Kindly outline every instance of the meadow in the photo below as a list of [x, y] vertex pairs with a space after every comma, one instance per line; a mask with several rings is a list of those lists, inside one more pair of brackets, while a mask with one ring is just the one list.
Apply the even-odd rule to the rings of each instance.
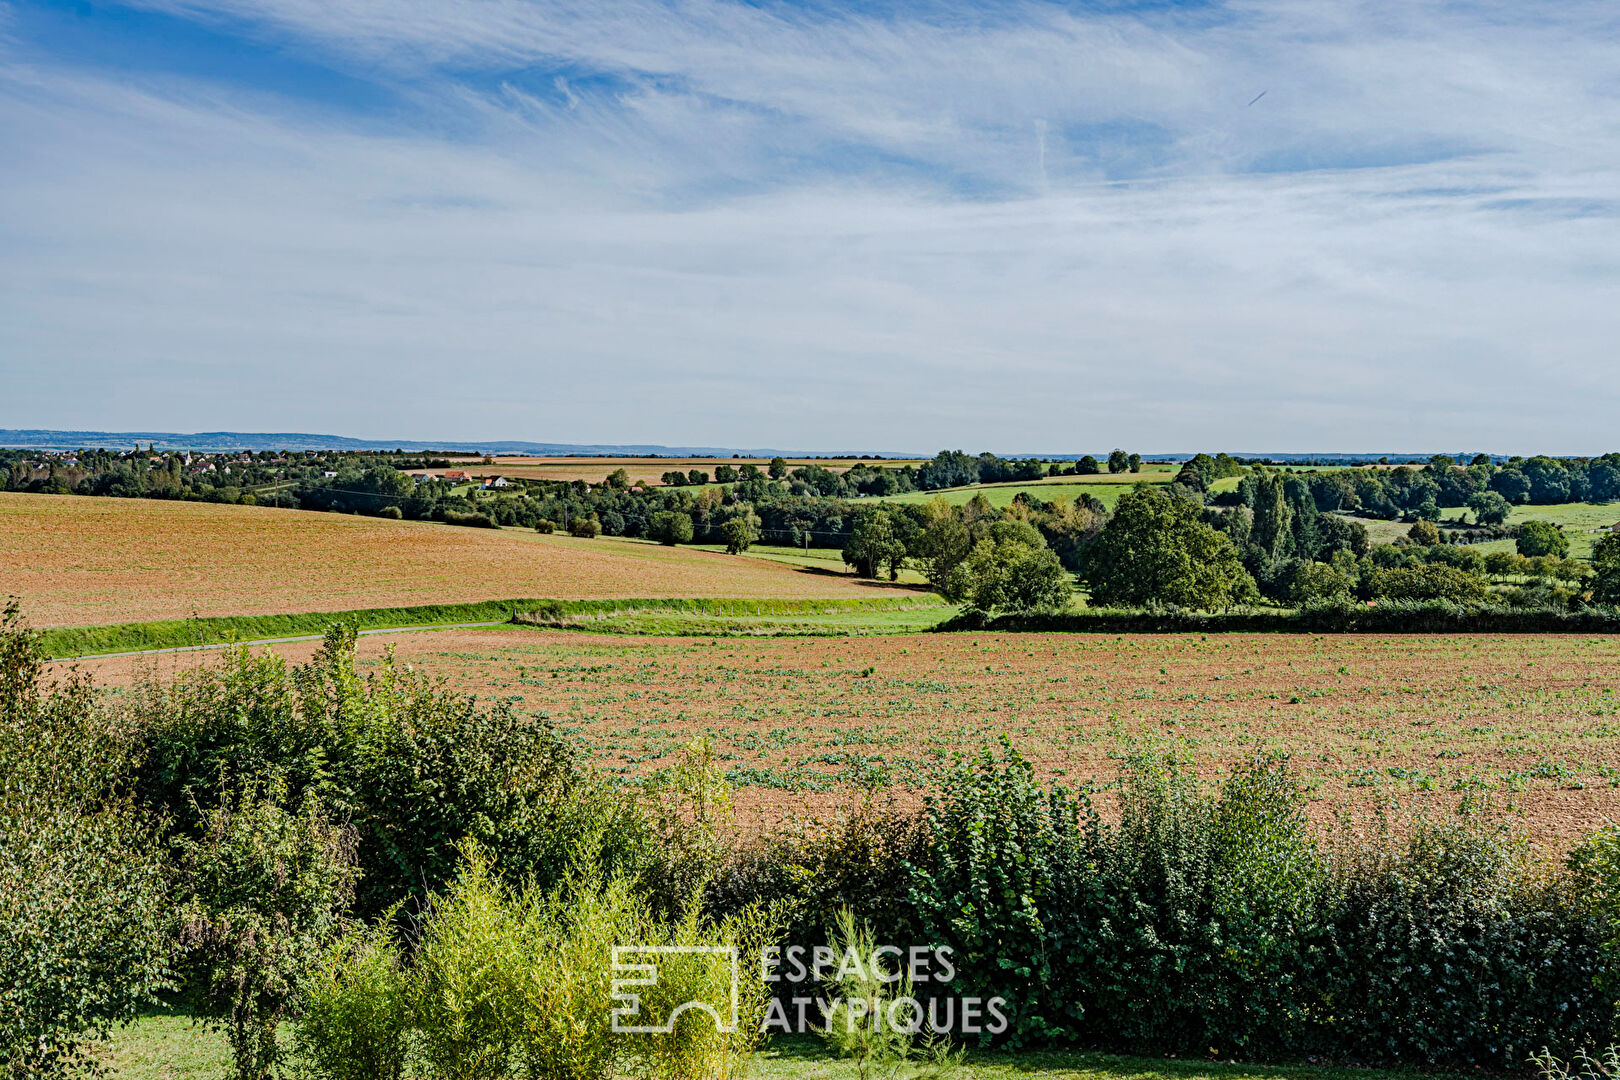
[[[1111, 509], [1123, 494], [1137, 484], [1169, 485], [1178, 473], [1180, 466], [1165, 464], [1145, 464], [1140, 473], [1094, 474], [1079, 478], [1070, 476], [1052, 477], [1036, 481], [994, 483], [877, 497], [883, 501], [895, 503], [926, 503], [938, 497], [953, 505], [963, 505], [980, 494], [994, 507], [1003, 508], [1009, 505], [1021, 494], [1045, 501], [1072, 500], [1082, 495], [1092, 496]], [[1239, 479], [1234, 477], [1216, 480], [1211, 486], [1212, 492], [1235, 490]]]
[[[710, 740], [750, 820], [764, 826], [794, 815], [829, 815], [872, 789], [909, 800], [914, 782], [951, 759], [1007, 735], [1043, 776], [1072, 786], [1110, 783], [1120, 754], [1147, 743], [1168, 742], [1193, 755], [1207, 776], [1263, 751], [1287, 752], [1306, 781], [1315, 818], [1387, 802], [1444, 808], [1467, 793], [1486, 793], [1537, 841], [1556, 847], [1620, 815], [1620, 641], [1606, 636], [899, 634], [865, 637], [630, 637], [502, 626], [367, 637], [359, 645], [366, 664], [391, 647], [402, 661], [486, 698], [499, 698], [562, 726], [598, 765], [628, 780], [670, 763], [695, 736]], [[143, 675], [213, 662], [208, 653], [81, 661], [100, 683], [125, 686]], [[277, 646], [289, 658], [306, 659], [315, 643]]]
[[781, 562], [650, 544], [613, 543], [515, 530], [487, 530], [338, 514], [189, 502], [0, 493], [0, 592], [20, 596], [35, 627], [102, 625], [197, 616], [271, 615], [424, 604], [446, 604], [510, 598], [727, 597], [837, 598], [881, 594], [884, 584], [859, 582], [834, 567], [822, 572]]

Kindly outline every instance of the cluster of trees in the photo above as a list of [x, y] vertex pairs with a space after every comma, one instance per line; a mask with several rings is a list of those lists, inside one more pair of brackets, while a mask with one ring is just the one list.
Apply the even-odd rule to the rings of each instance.
[[[1594, 458], [1557, 459], [1544, 456], [1511, 459], [1498, 465], [1482, 454], [1465, 465], [1441, 455], [1421, 467], [1343, 469], [1293, 474], [1308, 487], [1312, 500], [1320, 511], [1336, 511], [1383, 519], [1438, 520], [1442, 509], [1461, 508], [1470, 511], [1478, 524], [1502, 524], [1513, 506], [1529, 504], [1546, 505], [1573, 502], [1609, 502], [1620, 498], [1620, 453]], [[1223, 500], [1253, 506], [1250, 496], [1241, 492]], [[1207, 491], [1207, 482], [1196, 488]]]

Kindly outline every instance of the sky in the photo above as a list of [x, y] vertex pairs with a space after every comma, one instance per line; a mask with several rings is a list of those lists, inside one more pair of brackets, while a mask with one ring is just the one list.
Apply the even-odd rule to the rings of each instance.
[[779, 3], [768, 0], [138, 0], [133, 3], [0, 1], [0, 427], [142, 430], [318, 431], [359, 437], [891, 450], [1332, 452], [1458, 450], [1577, 454], [1620, 450], [1620, 5], [1610, 0], [1263, 0], [1057, 3], [945, 0]]

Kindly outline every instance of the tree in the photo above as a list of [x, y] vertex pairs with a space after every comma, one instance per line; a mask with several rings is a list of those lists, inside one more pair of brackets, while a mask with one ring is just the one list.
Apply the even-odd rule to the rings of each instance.
[[737, 472], [735, 468], [728, 464], [721, 464], [716, 466], [714, 473], [714, 478], [717, 483], [727, 484], [735, 482], [737, 478]]
[[1132, 606], [1161, 603], [1203, 610], [1224, 609], [1257, 597], [1255, 582], [1242, 565], [1230, 539], [1201, 520], [1201, 507], [1185, 499], [1141, 485], [1121, 498], [1111, 520], [1087, 550], [1083, 570], [1094, 604]]
[[1413, 543], [1423, 546], [1431, 546], [1442, 543], [1442, 538], [1438, 528], [1432, 520], [1419, 520], [1411, 526], [1407, 534]]
[[612, 490], [620, 491], [629, 489], [629, 477], [627, 471], [622, 467], [611, 472], [606, 478], [605, 483]]
[[699, 486], [706, 485], [709, 481], [709, 477], [708, 473], [697, 469], [691, 469], [687, 475], [688, 483], [695, 486]]
[[1620, 533], [1610, 530], [1593, 544], [1591, 562], [1596, 575], [1593, 582], [1593, 598], [1597, 603], [1620, 604]]
[[1129, 471], [1132, 473], [1140, 473], [1143, 460], [1140, 454], [1134, 452], [1129, 455], [1128, 460]]
[[1530, 520], [1518, 526], [1515, 538], [1517, 551], [1522, 556], [1530, 557], [1550, 555], [1564, 557], [1568, 554], [1569, 542], [1561, 527], [1552, 522], [1541, 520]]
[[678, 511], [659, 511], [650, 516], [647, 532], [647, 537], [669, 546], [691, 542], [694, 535], [693, 520], [689, 514]]
[[1073, 592], [1068, 575], [1055, 553], [1043, 545], [1037, 547], [1015, 539], [986, 539], [978, 543], [967, 557], [951, 572], [943, 592], [947, 599], [966, 604], [974, 610], [1020, 613], [1061, 610], [1068, 606]]
[[901, 537], [893, 519], [893, 513], [888, 507], [868, 507], [858, 513], [853, 524], [851, 537], [843, 550], [843, 562], [854, 567], [860, 576], [874, 578], [886, 567], [890, 580], [897, 580], [899, 569], [907, 553], [907, 546]]
[[770, 479], [776, 480], [780, 480], [786, 476], [787, 472], [787, 463], [784, 458], [778, 456], [771, 459], [768, 465], [768, 475]]
[[1350, 575], [1337, 566], [1324, 563], [1310, 562], [1302, 565], [1291, 584], [1290, 597], [1295, 604], [1345, 599], [1349, 597], [1354, 587], [1354, 583]]
[[1115, 449], [1110, 453], [1108, 461], [1108, 471], [1112, 474], [1126, 472], [1130, 467], [1130, 461], [1128, 456], [1122, 449]]
[[925, 576], [934, 588], [942, 589], [954, 569], [966, 558], [973, 548], [973, 540], [956, 509], [940, 498], [936, 498], [924, 507], [925, 522], [913, 544], [910, 554], [922, 562]]
[[581, 538], [597, 538], [601, 533], [602, 529], [600, 520], [595, 513], [587, 515], [583, 513], [572, 518], [569, 525], [569, 531], [571, 535]]
[[1098, 462], [1092, 455], [1085, 455], [1080, 458], [1076, 464], [1076, 473], [1082, 475], [1094, 475], [1099, 474], [1101, 470]]
[[750, 512], [727, 520], [719, 529], [726, 545], [726, 549], [729, 554], [736, 555], [744, 552], [759, 539], [758, 517]]
[[1470, 496], [1467, 501], [1467, 508], [1474, 513], [1476, 525], [1499, 525], [1505, 522], [1511, 511], [1511, 504], [1500, 493], [1493, 491], [1479, 491]]

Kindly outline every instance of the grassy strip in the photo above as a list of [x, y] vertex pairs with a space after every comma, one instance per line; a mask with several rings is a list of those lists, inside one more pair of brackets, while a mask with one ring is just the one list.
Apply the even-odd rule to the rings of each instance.
[[1620, 608], [1593, 607], [1576, 611], [1551, 608], [1518, 609], [1499, 607], [1383, 601], [1376, 605], [1327, 605], [1299, 610], [1241, 610], [1211, 613], [1172, 609], [1161, 611], [1101, 609], [1053, 614], [987, 616], [969, 611], [934, 627], [940, 631], [975, 631], [1121, 633], [1251, 632], [1255, 633], [1620, 633]]
[[431, 605], [274, 615], [208, 617], [103, 626], [54, 628], [41, 631], [47, 655], [58, 658], [106, 653], [193, 646], [242, 641], [321, 634], [334, 622], [348, 622], [360, 629], [385, 629], [473, 622], [506, 622], [522, 609], [546, 601], [526, 599]]
[[[1247, 1065], [1228, 1062], [1132, 1058], [1079, 1051], [1034, 1051], [1015, 1052], [971, 1052], [956, 1080], [1415, 1080], [1421, 1073], [1311, 1065]], [[96, 1056], [110, 1080], [220, 1080], [228, 1074], [230, 1057], [221, 1033], [195, 1024], [184, 1015], [144, 1016], [131, 1025], [117, 1030]], [[777, 1038], [753, 1061], [753, 1074], [764, 1080], [860, 1080], [862, 1074], [856, 1063], [832, 1057], [818, 1039], [803, 1037]]]
[[482, 622], [515, 622], [545, 626], [579, 625], [579, 621], [653, 612], [683, 613], [710, 617], [808, 615], [852, 613], [878, 614], [940, 605], [936, 597], [920, 594], [916, 596], [830, 600], [645, 599], [564, 601], [535, 598], [277, 615], [208, 617], [103, 626], [54, 628], [41, 631], [47, 656], [59, 658], [322, 634], [334, 622], [348, 622], [363, 630], [390, 629]]

